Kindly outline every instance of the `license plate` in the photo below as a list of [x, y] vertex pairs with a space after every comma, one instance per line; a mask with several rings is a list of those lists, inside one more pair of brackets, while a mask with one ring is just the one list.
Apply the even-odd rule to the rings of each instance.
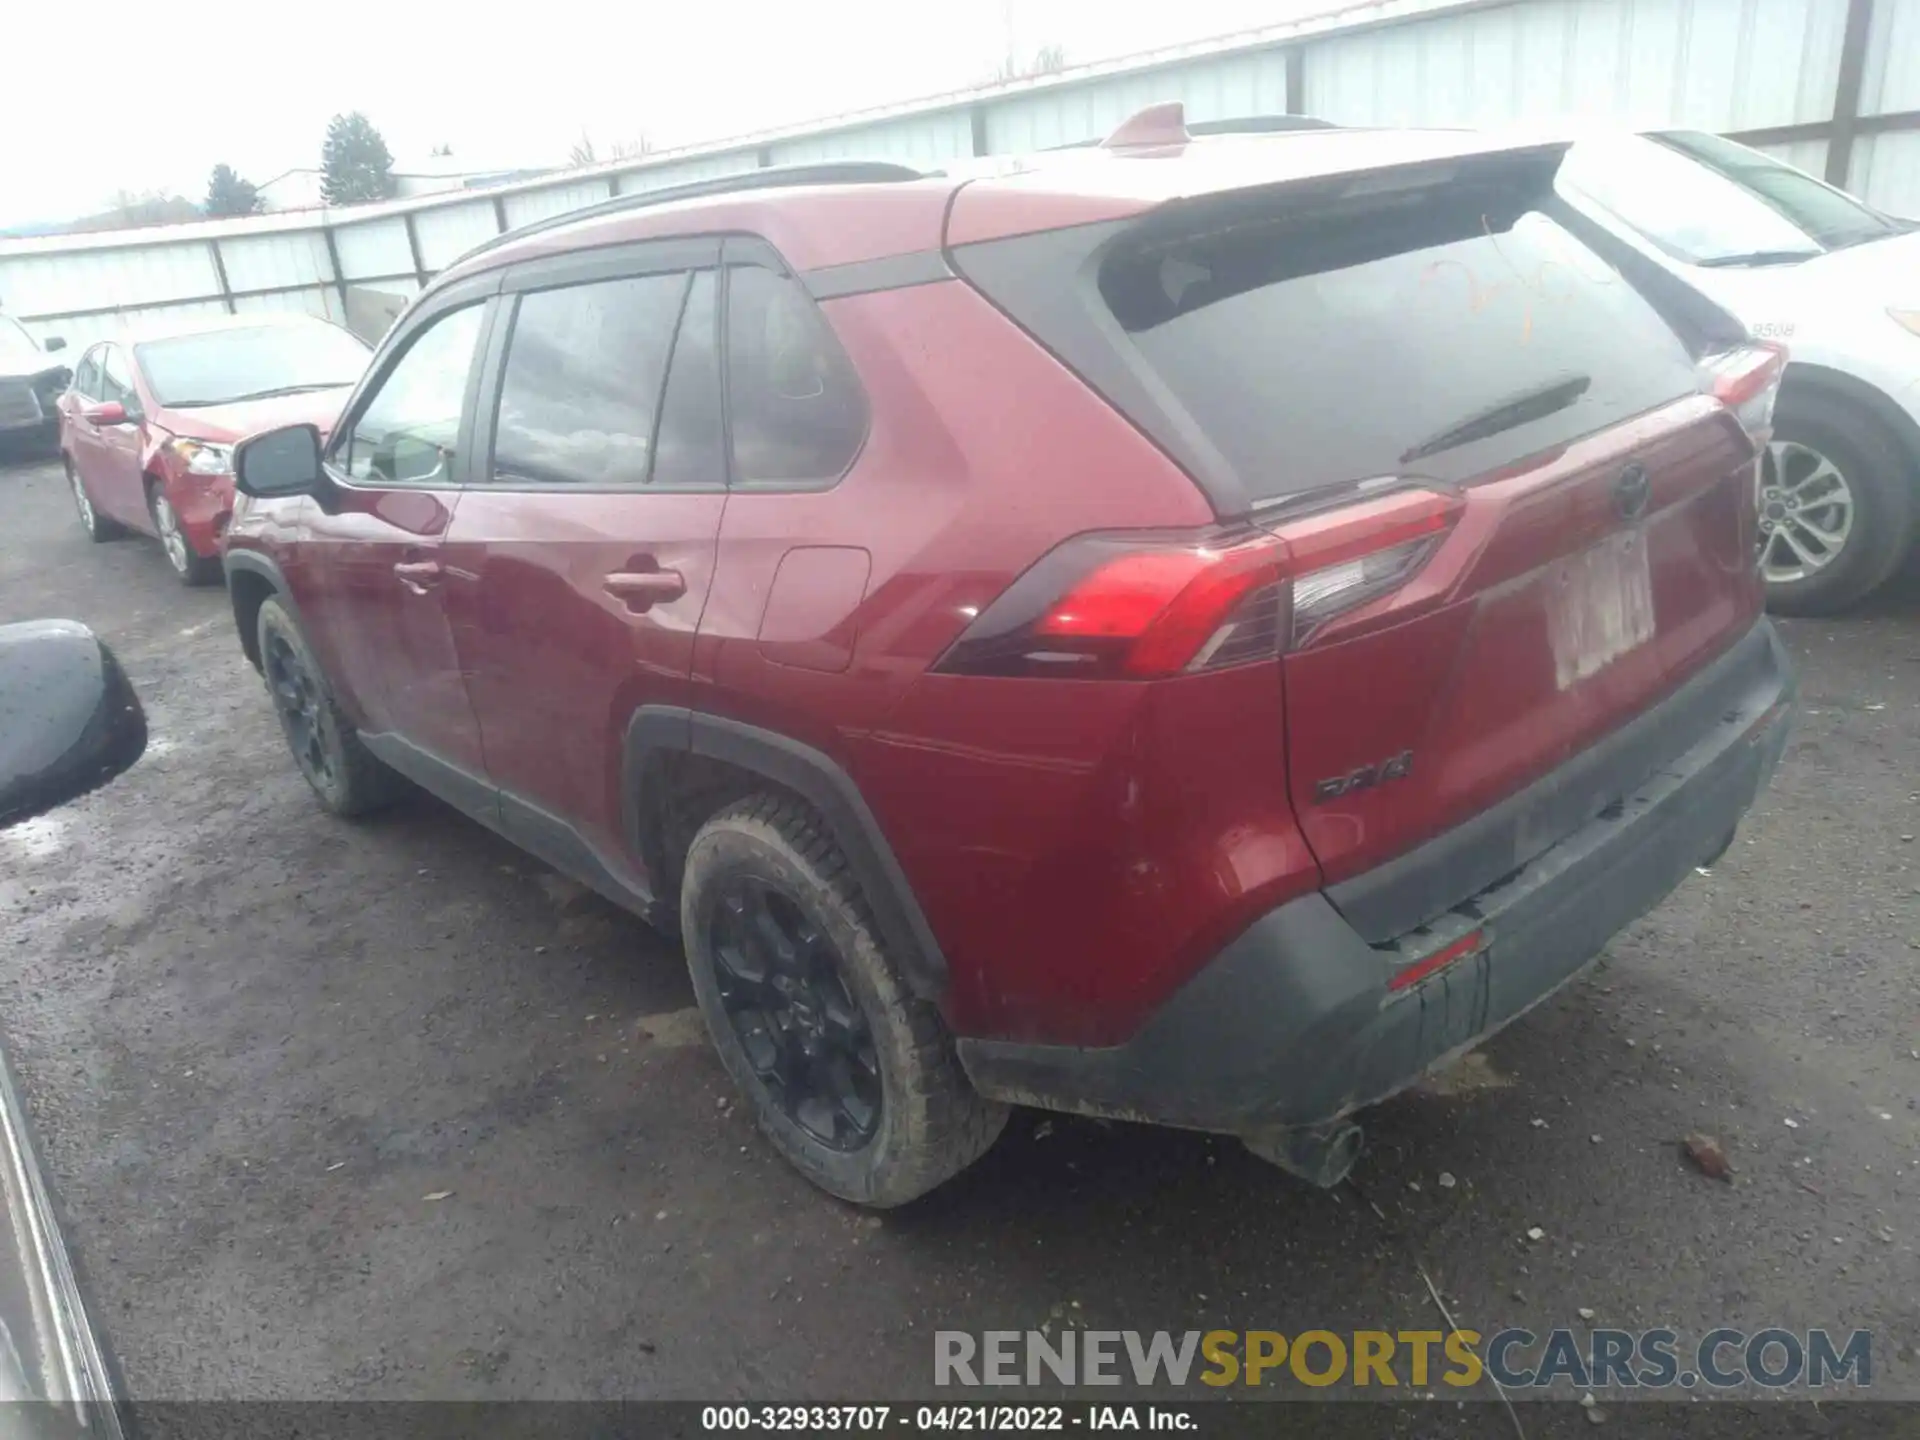
[[1551, 589], [1549, 625], [1558, 689], [1566, 691], [1652, 638], [1656, 625], [1649, 561], [1644, 536], [1633, 530], [1614, 535], [1565, 562], [1561, 582]]

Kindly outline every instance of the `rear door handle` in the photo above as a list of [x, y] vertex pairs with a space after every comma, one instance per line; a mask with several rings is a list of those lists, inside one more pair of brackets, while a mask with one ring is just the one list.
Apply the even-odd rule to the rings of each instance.
[[638, 613], [644, 612], [655, 604], [678, 599], [686, 593], [686, 582], [680, 572], [668, 570], [630, 572], [614, 572], [603, 577], [603, 589], [609, 594], [622, 600], [630, 611]]
[[415, 595], [425, 595], [431, 587], [437, 584], [443, 576], [443, 568], [438, 561], [397, 562], [393, 567], [393, 574]]

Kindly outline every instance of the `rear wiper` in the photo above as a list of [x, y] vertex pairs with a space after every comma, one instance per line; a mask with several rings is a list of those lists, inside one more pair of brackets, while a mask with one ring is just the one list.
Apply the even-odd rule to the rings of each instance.
[[1403, 465], [1491, 436], [1552, 414], [1571, 406], [1591, 387], [1591, 376], [1580, 375], [1554, 382], [1509, 399], [1476, 414], [1406, 451], [1399, 459]]
[[1817, 257], [1822, 251], [1801, 249], [1795, 250], [1776, 249], [1755, 251], [1710, 257], [1697, 262], [1702, 268], [1728, 268], [1796, 263]]

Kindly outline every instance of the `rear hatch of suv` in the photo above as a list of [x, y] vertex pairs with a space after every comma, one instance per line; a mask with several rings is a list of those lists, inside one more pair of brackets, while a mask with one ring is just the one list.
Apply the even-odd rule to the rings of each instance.
[[[1360, 875], [1540, 780], [1643, 712], [1754, 626], [1762, 601], [1752, 557], [1752, 484], [1766, 408], [1780, 363], [1772, 353], [1706, 359], [1732, 333], [1624, 278], [1553, 190], [1562, 146], [1468, 148], [1407, 163], [1343, 163], [1380, 154], [1381, 141], [1319, 135], [1232, 142], [1239, 165], [1213, 155], [1203, 169], [1213, 183], [1147, 203], [1130, 176], [1114, 188], [1128, 199], [1102, 216], [1083, 168], [1068, 213], [1091, 223], [955, 245], [955, 267], [1180, 462], [1211, 497], [1225, 537], [1269, 536], [1274, 579], [1248, 597], [1271, 610], [1197, 655], [1281, 665], [1287, 733], [1274, 737], [1292, 804], [1330, 887]], [[1462, 880], [1488, 885], [1562, 838], [1523, 813]], [[954, 232], [979, 234], [995, 202], [961, 191]], [[1107, 160], [1109, 167], [1182, 166], [1177, 150]]]

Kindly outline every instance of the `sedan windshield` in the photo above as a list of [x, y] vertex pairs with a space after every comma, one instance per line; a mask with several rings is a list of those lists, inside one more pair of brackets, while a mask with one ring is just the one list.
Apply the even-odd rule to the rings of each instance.
[[136, 344], [135, 354], [159, 403], [172, 407], [205, 406], [351, 385], [359, 379], [370, 354], [368, 347], [344, 329], [318, 322], [310, 325], [268, 325], [212, 331]]
[[1595, 201], [1667, 253], [1684, 262], [1706, 267], [1789, 263], [1902, 232], [1906, 227], [1794, 168], [1734, 142], [1695, 132], [1670, 133], [1582, 140], [1572, 147], [1559, 173], [1559, 181]]
[[0, 363], [15, 368], [37, 365], [45, 361], [45, 356], [22, 326], [8, 317], [0, 316]]

